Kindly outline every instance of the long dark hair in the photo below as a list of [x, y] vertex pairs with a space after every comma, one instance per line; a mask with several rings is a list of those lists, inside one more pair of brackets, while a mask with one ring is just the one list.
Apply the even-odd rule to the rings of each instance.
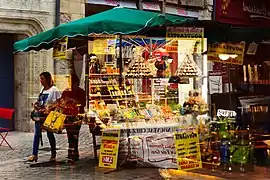
[[55, 84], [54, 83], [51, 75], [49, 72], [43, 72], [38, 76], [43, 76], [47, 82], [50, 88], [51, 87]]

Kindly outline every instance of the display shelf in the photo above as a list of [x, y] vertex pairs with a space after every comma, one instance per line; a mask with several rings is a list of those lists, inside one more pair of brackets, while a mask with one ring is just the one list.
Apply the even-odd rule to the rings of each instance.
[[121, 74], [117, 73], [111, 73], [107, 74], [108, 73], [104, 74], [89, 74], [89, 76], [118, 76]]

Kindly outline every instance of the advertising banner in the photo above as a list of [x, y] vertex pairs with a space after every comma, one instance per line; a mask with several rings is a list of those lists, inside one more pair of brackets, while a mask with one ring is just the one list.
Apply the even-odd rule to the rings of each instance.
[[215, 13], [214, 20], [224, 23], [235, 25], [245, 26], [260, 27], [265, 27], [270, 26], [270, 1], [268, 0], [216, 0], [215, 3]]
[[104, 129], [103, 134], [102, 132], [101, 144], [99, 162], [99, 167], [106, 168], [115, 169], [117, 168], [118, 154], [119, 143], [120, 135], [120, 129], [118, 128], [107, 128], [109, 129]]
[[[207, 56], [208, 54], [208, 61], [223, 63], [235, 64], [236, 65], [241, 65], [243, 64], [245, 48], [245, 42], [240, 42], [242, 43], [213, 43], [208, 45]], [[235, 55], [237, 56], [234, 58], [230, 57], [226, 60], [222, 60], [219, 56], [220, 54]]]
[[94, 39], [93, 46], [93, 53], [97, 55], [98, 54], [113, 54], [114, 56], [115, 52], [115, 44], [116, 40], [114, 39], [96, 39], [95, 41]]
[[202, 164], [201, 157], [199, 141], [199, 133], [194, 130], [187, 130], [182, 130], [174, 134], [175, 142], [176, 153], [178, 168], [180, 170], [190, 170], [200, 168], [202, 168]]
[[203, 52], [204, 32], [204, 28], [188, 27], [167, 27], [166, 32], [166, 42], [167, 40], [166, 51], [169, 52], [178, 52], [178, 40], [196, 40], [195, 44], [194, 42], [194, 47], [192, 50], [192, 52], [201, 53]]
[[[128, 159], [133, 161], [137, 161], [137, 166], [144, 167], [174, 168], [178, 168], [177, 157], [177, 153], [175, 141], [175, 133], [179, 128], [179, 123], [174, 125], [162, 125], [154, 127], [148, 127], [125, 129], [121, 129], [121, 136], [119, 150], [119, 158], [120, 162]], [[200, 156], [199, 148], [195, 147], [197, 148], [193, 151], [197, 150], [198, 152], [197, 156]], [[189, 143], [193, 143], [193, 139], [190, 139]], [[126, 137], [128, 132], [130, 138]], [[193, 156], [196, 155], [192, 150]], [[200, 161], [200, 157], [196, 158]], [[178, 144], [181, 141], [177, 141]], [[201, 167], [200, 164], [199, 162], [199, 167]], [[182, 128], [184, 130], [188, 130], [183, 128]], [[194, 140], [197, 142], [197, 139]]]
[[53, 47], [53, 58], [56, 59], [66, 60], [67, 54], [68, 41], [68, 37], [66, 37], [62, 39], [58, 41], [57, 40]]

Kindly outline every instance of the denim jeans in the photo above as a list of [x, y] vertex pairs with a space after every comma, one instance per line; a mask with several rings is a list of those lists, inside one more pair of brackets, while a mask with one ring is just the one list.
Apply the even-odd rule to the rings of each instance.
[[[33, 149], [33, 153], [32, 153], [33, 155], [38, 156], [38, 154], [40, 139], [41, 129], [40, 122], [36, 121], [35, 124], [34, 132]], [[56, 155], [56, 143], [54, 135], [52, 132], [47, 131], [47, 137], [48, 137], [51, 148], [51, 155], [54, 156]]]

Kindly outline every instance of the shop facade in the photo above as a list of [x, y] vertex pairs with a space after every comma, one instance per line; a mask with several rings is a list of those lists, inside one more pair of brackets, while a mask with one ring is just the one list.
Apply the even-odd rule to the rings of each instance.
[[213, 4], [213, 0], [202, 1], [198, 0], [187, 1], [183, 0], [169, 0], [163, 1], [153, 0], [146, 1], [148, 0], [138, 0], [134, 1], [124, 0], [87, 0], [86, 3], [86, 16], [101, 12], [105, 10], [108, 10], [114, 7], [118, 6], [135, 9], [139, 9], [149, 11], [160, 12], [177, 15], [187, 17], [200, 18], [198, 19], [210, 20], [212, 17]]

